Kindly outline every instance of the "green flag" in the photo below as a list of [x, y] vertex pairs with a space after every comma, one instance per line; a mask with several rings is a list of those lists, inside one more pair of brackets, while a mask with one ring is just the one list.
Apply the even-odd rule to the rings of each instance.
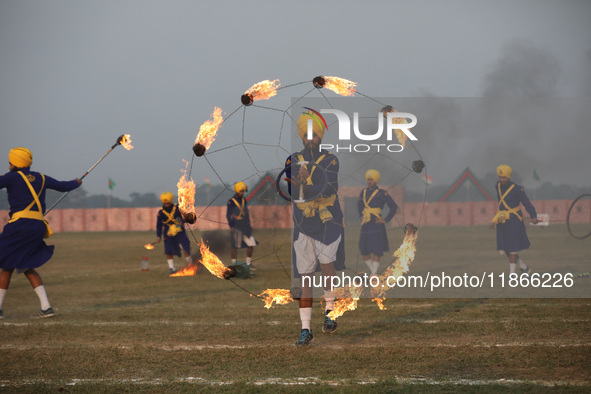
[[108, 185], [109, 189], [113, 190], [116, 184], [115, 183], [111, 178], [109, 178], [108, 183]]
[[539, 182], [540, 180], [540, 179], [535, 169], [534, 168], [533, 177], [534, 180]]

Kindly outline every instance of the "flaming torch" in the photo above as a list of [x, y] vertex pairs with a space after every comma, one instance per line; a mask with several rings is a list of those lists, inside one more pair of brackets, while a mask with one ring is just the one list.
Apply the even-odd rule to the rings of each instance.
[[267, 289], [262, 293], [256, 296], [262, 299], [265, 303], [265, 308], [270, 309], [274, 301], [278, 305], [285, 305], [295, 300], [291, 296], [291, 290], [283, 289]]
[[131, 144], [131, 139], [129, 134], [124, 134], [119, 137], [117, 141], [117, 144], [113, 145], [112, 149], [113, 148], [118, 144], [119, 144], [125, 148], [126, 150], [130, 150], [134, 148], [133, 147]]
[[183, 174], [177, 183], [179, 208], [183, 217], [184, 221], [190, 224], [194, 224], [196, 220], [195, 210], [194, 206], [195, 196], [195, 184], [192, 179], [188, 178], [187, 172], [187, 168], [189, 163], [185, 160], [186, 166], [185, 170], [180, 170]]
[[372, 294], [376, 297], [372, 301], [376, 302], [380, 309], [385, 309], [383, 302], [385, 298], [385, 293], [388, 288], [385, 283], [388, 277], [392, 277], [396, 279], [408, 272], [410, 263], [414, 260], [416, 251], [416, 243], [418, 235], [418, 229], [413, 224], [409, 223], [404, 227], [405, 235], [402, 243], [399, 248], [395, 251], [393, 255], [396, 259], [394, 263], [387, 268], [379, 278], [379, 286], [372, 288]]
[[[89, 170], [80, 177], [80, 180], [84, 179], [109, 153], [119, 145], [121, 145], [127, 150], [133, 149], [133, 146], [131, 144], [131, 139], [129, 134], [125, 134], [118, 137], [116, 142]], [[66, 197], [69, 193], [69, 190], [59, 198], [44, 214], [44, 216], [46, 215]]]
[[245, 92], [241, 97], [241, 101], [243, 105], [248, 106], [252, 105], [254, 101], [261, 100], [266, 100], [276, 95], [280, 84], [279, 78], [272, 81], [268, 80], [262, 81], [254, 85]]
[[[406, 141], [408, 137], [402, 130], [398, 129], [394, 129], [394, 132], [401, 146], [404, 148]], [[382, 110], [383, 115], [387, 118], [389, 112], [390, 113], [399, 112], [390, 105], [383, 107]], [[408, 122], [406, 118], [392, 118], [392, 123], [398, 125], [403, 124], [407, 124]], [[421, 173], [420, 172], [415, 169], [415, 172]]]
[[204, 155], [206, 151], [211, 145], [215, 139], [219, 127], [223, 121], [222, 112], [221, 108], [217, 107], [214, 107], [214, 110], [209, 120], [205, 122], [201, 125], [193, 147], [193, 151], [195, 155], [199, 157]]
[[356, 91], [355, 88], [357, 85], [357, 83], [342, 78], [329, 76], [318, 76], [313, 79], [313, 83], [315, 87], [319, 89], [326, 88], [340, 95], [345, 96], [353, 96]]
[[214, 253], [210, 252], [209, 247], [201, 240], [200, 250], [202, 255], [201, 263], [214, 275], [222, 279], [229, 279], [236, 276], [236, 271], [230, 267], [226, 267], [219, 259]]

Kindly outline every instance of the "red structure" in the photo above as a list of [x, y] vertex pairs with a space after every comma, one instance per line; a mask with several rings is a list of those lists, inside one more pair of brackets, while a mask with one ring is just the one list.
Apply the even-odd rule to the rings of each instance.
[[460, 176], [452, 185], [444, 195], [440, 198], [439, 202], [445, 202], [447, 198], [455, 192], [459, 186], [468, 181], [471, 181], [472, 183], [485, 199], [491, 202], [494, 202], [493, 198], [489, 195], [468, 167], [466, 169]]

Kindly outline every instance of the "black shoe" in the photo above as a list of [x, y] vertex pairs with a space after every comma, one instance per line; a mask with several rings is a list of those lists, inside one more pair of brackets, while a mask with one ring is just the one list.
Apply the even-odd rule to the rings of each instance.
[[4, 318], [3, 311], [4, 310], [0, 309], [0, 319], [3, 319]]
[[314, 337], [311, 331], [311, 330], [306, 329], [302, 329], [298, 340], [295, 344], [295, 346], [308, 346], [313, 339]]
[[325, 317], [323, 325], [322, 330], [325, 333], [333, 333], [336, 331], [337, 327], [337, 322], [329, 317], [329, 313], [333, 311], [329, 310], [326, 310], [325, 313]]
[[50, 306], [48, 309], [44, 310], [40, 309], [37, 313], [31, 317], [38, 318], [49, 318], [55, 316], [55, 314], [52, 308]]

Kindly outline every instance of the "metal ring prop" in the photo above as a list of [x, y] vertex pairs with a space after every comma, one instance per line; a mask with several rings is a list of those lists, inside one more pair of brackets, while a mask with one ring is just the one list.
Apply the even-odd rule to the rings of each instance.
[[571, 213], [574, 207], [579, 200], [585, 197], [591, 197], [591, 194], [582, 194], [573, 201], [570, 206], [567, 213], [566, 224], [567, 222], [567, 229], [570, 235], [575, 238], [578, 239], [584, 239], [590, 236], [591, 236], [591, 231], [585, 235], [581, 236], [575, 235], [572, 230], [571, 227], [570, 223]]

